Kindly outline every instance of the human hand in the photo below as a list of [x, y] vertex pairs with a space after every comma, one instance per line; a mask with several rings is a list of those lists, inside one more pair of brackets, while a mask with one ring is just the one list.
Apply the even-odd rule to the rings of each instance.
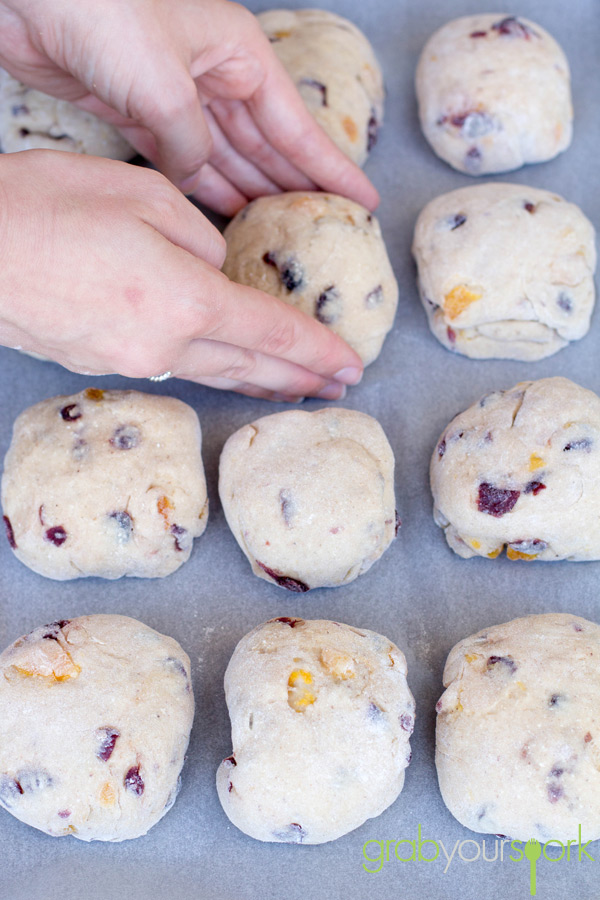
[[319, 188], [350, 197], [372, 210], [378, 203], [378, 194], [364, 174], [339, 151], [314, 121], [250, 11], [228, 0], [0, 0], [0, 63], [18, 79], [45, 92], [70, 101], [116, 125], [130, 143], [186, 193], [224, 214], [232, 215], [253, 197], [282, 190], [313, 190]]
[[308, 395], [337, 400], [343, 393], [343, 383], [356, 383], [363, 369], [360, 359], [339, 337], [310, 317], [267, 294], [229, 281], [219, 270], [225, 255], [225, 240], [209, 222], [161, 173], [119, 162], [44, 150], [0, 155], [0, 343], [49, 357], [71, 370], [88, 374], [118, 373], [129, 377], [147, 377], [167, 371], [192, 381], [268, 399], [296, 399]]

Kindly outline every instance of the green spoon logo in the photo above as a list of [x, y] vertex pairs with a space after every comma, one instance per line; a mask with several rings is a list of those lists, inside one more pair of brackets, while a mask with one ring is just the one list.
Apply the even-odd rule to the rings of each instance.
[[540, 857], [542, 852], [541, 846], [538, 840], [534, 839], [530, 839], [526, 844], [524, 848], [525, 857], [530, 861], [530, 896], [536, 896], [536, 867], [537, 861]]

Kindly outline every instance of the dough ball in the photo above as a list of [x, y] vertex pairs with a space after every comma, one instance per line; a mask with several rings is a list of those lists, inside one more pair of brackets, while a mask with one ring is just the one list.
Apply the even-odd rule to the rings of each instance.
[[304, 592], [316, 587], [331, 587], [349, 583], [368, 570], [390, 545], [400, 525], [395, 509], [393, 452], [379, 423], [368, 415], [355, 411], [329, 407], [312, 413], [294, 410], [263, 417], [235, 432], [226, 442], [220, 459], [219, 494], [228, 524], [257, 576], [294, 592]]
[[115, 128], [92, 114], [80, 109], [72, 103], [58, 99], [26, 86], [15, 79], [7, 72], [0, 68], [0, 150], [7, 153], [32, 149], [45, 149], [62, 150], [126, 161], [134, 157], [136, 152]]
[[256, 199], [242, 210], [226, 228], [227, 254], [222, 271], [233, 281], [263, 290], [312, 316], [343, 338], [359, 355], [365, 365], [372, 363], [380, 353], [384, 339], [392, 327], [398, 300], [398, 288], [377, 220], [366, 209], [350, 200], [332, 194], [292, 192]]
[[517, 840], [577, 840], [580, 824], [585, 841], [600, 838], [600, 687], [597, 674], [600, 663], [600, 628], [595, 623], [563, 613], [527, 616], [487, 629], [458, 643], [451, 651], [444, 670], [445, 691], [437, 705], [436, 760], [440, 788], [447, 807], [462, 824], [476, 832], [503, 834]]
[[272, 44], [273, 49], [295, 83], [309, 111], [335, 144], [352, 160], [359, 165], [363, 165], [376, 141], [379, 128], [383, 122], [384, 104], [384, 88], [381, 70], [371, 45], [363, 33], [350, 21], [328, 11], [316, 9], [303, 9], [299, 10], [275, 9], [257, 15], [259, 23]]
[[595, 229], [578, 207], [547, 191], [513, 184], [488, 183], [464, 188], [437, 197], [423, 209], [416, 224], [413, 251], [418, 267], [421, 298], [433, 333], [446, 348], [473, 358], [505, 358], [532, 361], [551, 355], [588, 332], [594, 303]]
[[201, 432], [195, 411], [177, 399], [131, 391], [104, 391], [90, 388], [76, 395], [49, 398], [24, 411], [16, 420], [2, 479], [2, 501], [7, 537], [16, 556], [37, 573], [61, 581], [90, 575], [113, 579], [126, 575], [142, 577], [162, 577], [175, 571], [191, 554], [193, 539], [204, 532], [208, 516], [208, 503], [201, 454]]
[[225, 689], [232, 727], [233, 754], [222, 762], [217, 773], [217, 789], [224, 811], [235, 826], [259, 841], [316, 844], [331, 841], [360, 826], [365, 820], [379, 815], [399, 796], [410, 757], [409, 739], [413, 729], [415, 705], [406, 681], [406, 662], [402, 651], [380, 634], [330, 621], [277, 618], [253, 630], [238, 643], [225, 674]]
[[600, 560], [600, 397], [563, 377], [554, 377], [518, 384], [510, 390], [493, 392], [456, 417], [445, 429], [432, 456], [430, 472], [435, 522], [443, 529], [449, 546], [461, 557], [497, 557], [505, 547], [510, 560]]
[[464, 17], [451, 21], [435, 32], [424, 47], [417, 67], [416, 84], [420, 121], [425, 136], [436, 154], [456, 169], [472, 176], [514, 170], [527, 163], [536, 163], [551, 159], [569, 146], [572, 134], [572, 111], [569, 64], [560, 46], [542, 27], [526, 19], [492, 13]]
[[194, 714], [189, 659], [178, 643], [133, 619], [118, 615], [91, 615], [42, 626], [11, 644], [0, 657], [0, 805], [21, 821], [53, 836], [71, 835], [82, 840], [119, 841], [143, 836], [174, 804]]

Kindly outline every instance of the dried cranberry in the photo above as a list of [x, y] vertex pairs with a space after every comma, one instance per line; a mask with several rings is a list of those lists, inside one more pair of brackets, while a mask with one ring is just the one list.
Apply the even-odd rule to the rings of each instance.
[[125, 789], [131, 792], [137, 796], [141, 796], [144, 792], [145, 786], [139, 771], [141, 767], [138, 765], [130, 768], [125, 775], [124, 782]]
[[487, 670], [493, 670], [495, 666], [500, 665], [506, 668], [506, 669], [511, 675], [515, 673], [518, 667], [514, 660], [511, 656], [503, 656], [491, 655], [487, 661]]
[[184, 540], [184, 538], [188, 533], [187, 529], [174, 523], [169, 530], [174, 537], [175, 550], [181, 552], [188, 549], [189, 545], [189, 542]]
[[397, 536], [402, 524], [400, 517], [397, 510], [395, 512], [395, 536]]
[[471, 168], [475, 167], [481, 159], [482, 153], [475, 145], [467, 151], [466, 155], [466, 159], [467, 165]]
[[472, 38], [481, 38], [486, 36], [487, 35], [487, 31], [475, 31], [470, 34], [471, 39]]
[[384, 299], [384, 295], [382, 285], [378, 285], [378, 286], [368, 293], [365, 298], [365, 306], [369, 309], [378, 308], [376, 307], [380, 306]]
[[234, 754], [224, 759], [222, 764], [227, 768], [231, 768], [236, 766], [237, 765]]
[[564, 790], [562, 786], [558, 784], [554, 783], [550, 783], [547, 788], [548, 799], [552, 803], [556, 803], [564, 794]]
[[55, 526], [46, 530], [44, 538], [59, 548], [67, 539], [67, 533], [63, 526]]
[[81, 410], [78, 404], [69, 404], [64, 407], [60, 410], [60, 414], [65, 421], [74, 421], [81, 418], [82, 414]]
[[577, 623], [573, 623], [573, 627], [576, 632], [583, 632], [583, 627]]
[[546, 485], [544, 483], [537, 481], [532, 481], [527, 484], [524, 490], [525, 495], [531, 493], [535, 496], [542, 490], [546, 489]]
[[536, 208], [535, 204], [532, 203], [528, 201], [525, 201], [523, 205], [525, 210], [529, 213], [532, 214], [535, 212]]
[[571, 297], [565, 292], [561, 292], [558, 297], [557, 301], [557, 305], [564, 311], [568, 313], [572, 312], [573, 304]]
[[441, 699], [437, 701], [435, 709], [436, 709], [436, 713], [440, 713], [442, 709], [443, 704]]
[[8, 516], [4, 515], [3, 517], [4, 527], [5, 525], [6, 536], [10, 546], [13, 550], [18, 548], [15, 540], [14, 533], [12, 525]]
[[118, 527], [117, 536], [117, 543], [125, 543], [130, 540], [133, 529], [133, 525], [131, 517], [126, 511], [116, 511], [109, 514], [109, 518], [113, 520]]
[[478, 494], [478, 511], [489, 514], [495, 517], [501, 517], [512, 510], [520, 496], [520, 491], [499, 488], [489, 483], [485, 482], [480, 484]]
[[45, 770], [27, 769], [17, 773], [15, 780], [23, 794], [32, 793], [37, 793], [53, 786], [53, 780], [49, 773]]
[[72, 454], [73, 458], [76, 462], [80, 462], [89, 452], [89, 447], [86, 441], [79, 437], [77, 437], [74, 441], [72, 449]]
[[414, 717], [408, 714], [402, 714], [400, 717], [400, 724], [402, 729], [412, 735], [414, 728]]
[[279, 841], [287, 843], [302, 843], [307, 834], [300, 824], [296, 823], [291, 823], [285, 831], [275, 832], [273, 836]]
[[449, 120], [451, 125], [460, 129], [463, 137], [468, 139], [472, 139], [484, 136], [494, 130], [495, 126], [493, 118], [485, 112], [477, 110], [473, 110], [464, 113], [451, 116]]
[[535, 554], [540, 553], [546, 550], [548, 546], [547, 542], [539, 539], [522, 539], [509, 543], [509, 547], [518, 552], [528, 554]]
[[314, 89], [320, 92], [321, 96], [321, 103], [322, 107], [328, 107], [327, 92], [327, 87], [322, 83], [314, 79], [307, 78], [303, 78], [298, 82], [298, 86], [306, 86]]
[[57, 641], [59, 632], [67, 625], [69, 624], [70, 620], [61, 620], [49, 624], [43, 627], [45, 632], [42, 636], [42, 639], [51, 639]]
[[587, 438], [583, 438], [568, 443], [563, 449], [563, 451], [581, 450], [586, 452], [590, 452], [593, 443], [591, 439]]
[[375, 115], [375, 112], [372, 110], [367, 126], [367, 152], [371, 152], [377, 141], [378, 136], [379, 124]]
[[549, 698], [548, 705], [550, 707], [556, 707], [565, 700], [564, 695], [558, 694], [554, 694]]
[[383, 711], [378, 705], [371, 701], [368, 706], [367, 713], [368, 718], [373, 721], [377, 721], [381, 719], [384, 715]]
[[112, 754], [117, 740], [120, 735], [119, 730], [111, 726], [104, 726], [96, 730], [96, 739], [98, 744], [96, 752], [97, 758], [104, 762], [108, 761]]
[[438, 444], [437, 446], [437, 450], [439, 458], [443, 457], [446, 451], [446, 442], [445, 438], [442, 438]]
[[327, 308], [339, 298], [339, 293], [334, 285], [329, 285], [319, 296], [315, 304], [315, 318], [324, 325], [331, 325], [337, 320], [338, 315], [334, 308]]
[[129, 450], [138, 446], [141, 440], [141, 432], [135, 425], [127, 424], [117, 428], [110, 440], [112, 446], [120, 450]]
[[447, 328], [447, 336], [450, 343], [454, 344], [456, 341], [456, 332], [449, 325]]
[[272, 622], [281, 622], [282, 624], [286, 624], [292, 628], [299, 626], [304, 624], [304, 620], [300, 618], [281, 617], [270, 620]]
[[289, 527], [295, 512], [295, 504], [290, 491], [286, 489], [282, 489], [279, 494], [280, 506], [283, 519], [287, 526]]
[[183, 663], [178, 659], [174, 657], [167, 657], [165, 660], [165, 664], [169, 666], [172, 670], [176, 672], [187, 680], [188, 676], [187, 671]]
[[282, 574], [269, 568], [258, 560], [256, 560], [258, 566], [271, 578], [280, 586], [290, 591], [300, 593], [307, 592], [310, 588], [304, 583], [298, 580]]
[[467, 220], [467, 216], [461, 213], [456, 213], [450, 220], [450, 229], [451, 231], [455, 230], [465, 224]]
[[263, 255], [262, 259], [264, 263], [273, 267], [277, 268], [276, 260], [274, 254], [270, 253], [271, 252], [267, 252]]
[[67, 818], [71, 816], [71, 811], [67, 809], [63, 810], [59, 810], [58, 812], [58, 816], [63, 819]]
[[533, 35], [538, 36], [534, 31], [514, 16], [510, 16], [505, 18], [491, 26], [492, 30], [497, 31], [499, 35], [519, 37], [529, 40]]
[[304, 277], [302, 268], [298, 262], [293, 259], [288, 259], [280, 271], [280, 279], [288, 291], [291, 292], [301, 286]]
[[587, 743], [591, 742], [592, 740], [592, 736], [590, 732], [587, 732], [584, 737], [584, 742]]
[[2, 775], [0, 778], [0, 805], [1, 805], [10, 810], [14, 804], [20, 797], [24, 793], [22, 788], [18, 781], [7, 775]]

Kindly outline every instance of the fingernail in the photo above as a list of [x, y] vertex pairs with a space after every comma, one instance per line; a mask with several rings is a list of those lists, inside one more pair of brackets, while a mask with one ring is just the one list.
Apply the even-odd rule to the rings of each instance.
[[317, 398], [331, 400], [340, 400], [344, 398], [346, 394], [346, 387], [341, 384], [332, 383], [327, 385], [314, 396]]
[[199, 178], [199, 174], [198, 172], [193, 175], [188, 177], [181, 181], [179, 187], [183, 194], [188, 195], [192, 194], [198, 185]]
[[349, 385], [355, 385], [361, 381], [363, 374], [363, 370], [355, 367], [345, 367], [334, 374], [333, 377], [336, 381]]

